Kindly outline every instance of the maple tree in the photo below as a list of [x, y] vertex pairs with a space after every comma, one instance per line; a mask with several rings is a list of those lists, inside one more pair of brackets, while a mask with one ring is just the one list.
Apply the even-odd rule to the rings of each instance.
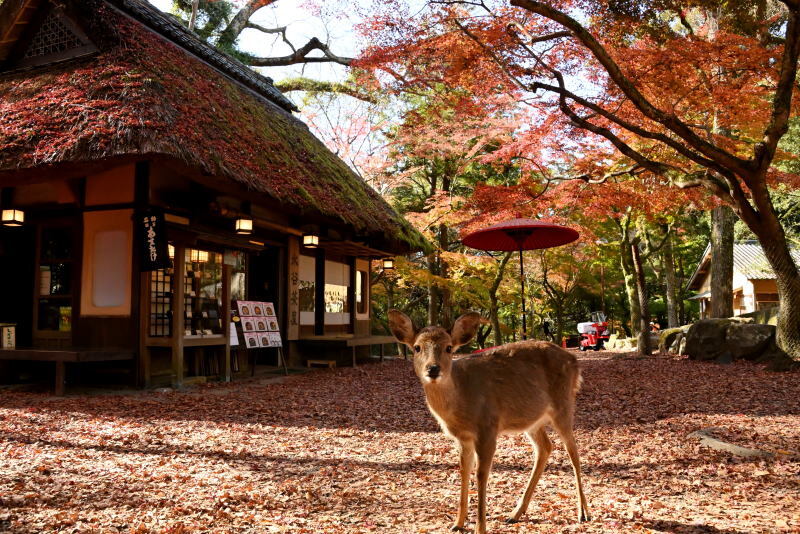
[[[453, 309], [459, 304], [455, 294], [467, 278], [462, 246], [458, 238], [458, 228], [470, 215], [461, 209], [465, 196], [469, 196], [475, 183], [482, 181], [502, 182], [513, 178], [514, 167], [496, 168], [481, 163], [481, 157], [492, 150], [512, 128], [508, 118], [501, 115], [486, 117], [484, 106], [479, 106], [466, 95], [447, 91], [430, 91], [423, 95], [406, 96], [408, 105], [399, 124], [387, 133], [390, 147], [384, 168], [377, 170], [399, 209], [431, 242], [434, 250], [418, 258], [419, 267], [425, 270], [419, 279], [428, 289], [427, 323], [448, 325], [457, 315]], [[503, 101], [495, 104], [503, 110]]]
[[[513, 96], [528, 113], [524, 133], [497, 151], [511, 158], [525, 158], [534, 169], [557, 157], [574, 162], [563, 169], [588, 182], [603, 182], [622, 177], [657, 181], [680, 188], [702, 188], [733, 209], [760, 241], [777, 278], [782, 310], [778, 322], [778, 344], [795, 359], [800, 358], [800, 274], [790, 255], [785, 231], [775, 210], [770, 187], [779, 184], [797, 186], [798, 177], [781, 170], [776, 164], [789, 156], [778, 147], [799, 104], [794, 97], [800, 41], [800, 4], [794, 0], [773, 3], [762, 0], [739, 3], [667, 0], [633, 3], [592, 0], [473, 2], [451, 0], [432, 2], [415, 16], [393, 3], [373, 19], [382, 30], [360, 64], [387, 73], [389, 83], [398, 87], [425, 87], [440, 83], [488, 96], [501, 93]], [[717, 9], [723, 16], [711, 18], [704, 15], [706, 9]]]

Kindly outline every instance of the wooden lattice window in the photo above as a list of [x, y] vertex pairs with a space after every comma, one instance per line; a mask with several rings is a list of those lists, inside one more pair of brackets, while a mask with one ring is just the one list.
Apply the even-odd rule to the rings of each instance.
[[173, 268], [153, 271], [151, 274], [151, 285], [149, 337], [170, 337], [172, 333], [172, 295], [173, 287], [172, 283], [173, 273]]
[[93, 45], [83, 31], [76, 25], [58, 8], [52, 8], [44, 17], [41, 23], [27, 42], [25, 49], [16, 65], [18, 67], [28, 67], [48, 64], [97, 52], [97, 48]]

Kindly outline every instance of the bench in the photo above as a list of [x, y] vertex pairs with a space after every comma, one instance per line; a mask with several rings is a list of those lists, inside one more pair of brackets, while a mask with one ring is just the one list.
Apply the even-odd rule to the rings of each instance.
[[65, 367], [66, 363], [113, 361], [132, 360], [135, 356], [133, 351], [115, 350], [71, 349], [60, 350], [17, 348], [13, 349], [0, 349], [0, 360], [33, 361], [50, 361], [55, 363], [55, 396], [63, 396], [65, 387]]
[[361, 346], [368, 346], [379, 345], [380, 349], [380, 361], [383, 362], [384, 358], [384, 345], [397, 343], [395, 336], [367, 336], [365, 337], [354, 337], [347, 340], [347, 346], [352, 347], [353, 363], [353, 367], [356, 367], [356, 347]]
[[307, 361], [307, 365], [309, 368], [313, 365], [321, 365], [326, 366], [329, 368], [336, 368], [336, 361], [334, 360], [308, 359]]
[[[384, 345], [397, 343], [396, 339], [391, 335], [382, 336], [378, 335], [374, 336], [362, 336], [356, 337], [351, 334], [339, 334], [337, 335], [325, 335], [302, 338], [298, 342], [311, 344], [332, 343], [344, 343], [346, 348], [352, 348], [353, 367], [356, 367], [356, 347], [380, 345], [380, 361], [382, 362], [385, 356], [384, 349]], [[307, 364], [314, 363], [323, 364], [327, 365], [330, 360], [324, 359], [307, 360]]]

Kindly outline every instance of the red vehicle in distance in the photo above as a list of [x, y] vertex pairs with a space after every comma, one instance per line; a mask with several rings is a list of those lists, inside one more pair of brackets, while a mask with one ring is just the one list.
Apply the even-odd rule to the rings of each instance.
[[609, 333], [607, 319], [603, 312], [591, 312], [590, 317], [591, 321], [578, 323], [577, 328], [581, 336], [580, 347], [580, 351], [586, 351], [591, 349], [598, 351], [604, 348], [604, 342], [609, 339]]

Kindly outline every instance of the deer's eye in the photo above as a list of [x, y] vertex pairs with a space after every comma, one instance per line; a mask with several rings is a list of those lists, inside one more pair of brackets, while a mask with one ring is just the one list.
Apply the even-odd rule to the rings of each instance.
[[417, 353], [421, 352], [421, 348], [420, 345], [415, 345], [414, 347], [414, 351]]
[[449, 353], [453, 352], [452, 351], [452, 346], [448, 345], [446, 348], [446, 352]]

